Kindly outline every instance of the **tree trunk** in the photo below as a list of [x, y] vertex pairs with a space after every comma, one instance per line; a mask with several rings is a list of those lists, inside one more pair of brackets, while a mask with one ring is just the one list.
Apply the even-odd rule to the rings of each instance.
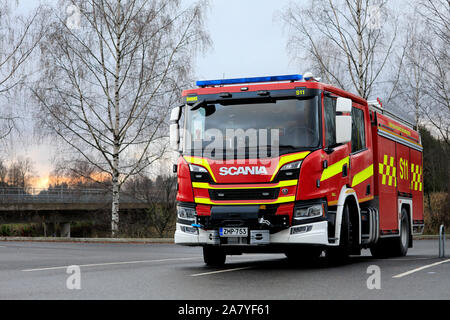
[[359, 84], [358, 92], [360, 96], [366, 99], [367, 99], [366, 95], [366, 91], [367, 89], [364, 84], [363, 60], [364, 50], [363, 46], [362, 15], [362, 5], [361, 1], [357, 1], [357, 22], [358, 50], [358, 68], [357, 72], [358, 78], [358, 86]]
[[120, 192], [119, 175], [117, 170], [116, 169], [112, 180], [113, 185], [112, 204], [112, 214], [111, 223], [112, 237], [117, 237], [119, 233], [119, 210], [120, 196]]
[[117, 24], [116, 28], [117, 32], [116, 47], [116, 70], [114, 87], [115, 93], [115, 115], [114, 132], [113, 171], [112, 184], [113, 182], [112, 211], [112, 236], [117, 238], [119, 230], [119, 214], [120, 192], [120, 183], [119, 179], [120, 175], [119, 169], [119, 165], [120, 139], [119, 128], [120, 130], [120, 100], [119, 83], [121, 67], [121, 27], [120, 23], [121, 15], [121, 1], [119, 0], [117, 8]]

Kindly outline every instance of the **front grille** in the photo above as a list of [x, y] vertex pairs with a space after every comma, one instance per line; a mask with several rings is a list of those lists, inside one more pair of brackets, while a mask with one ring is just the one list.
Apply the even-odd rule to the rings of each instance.
[[215, 190], [209, 190], [211, 200], [216, 200], [220, 201], [221, 200], [225, 201], [230, 200], [273, 200], [278, 198], [280, 190], [280, 188], [274, 188], [270, 189], [237, 189]]

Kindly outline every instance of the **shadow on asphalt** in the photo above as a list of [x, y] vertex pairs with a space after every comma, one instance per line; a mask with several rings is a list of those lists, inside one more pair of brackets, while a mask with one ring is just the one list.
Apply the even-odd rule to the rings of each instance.
[[405, 257], [389, 258], [381, 259], [368, 256], [352, 256], [343, 261], [333, 261], [323, 257], [313, 260], [293, 262], [286, 258], [275, 259], [257, 260], [237, 262], [231, 262], [227, 263], [222, 267], [209, 267], [205, 265], [201, 267], [191, 267], [185, 269], [195, 272], [211, 272], [239, 268], [250, 268], [254, 270], [322, 270], [346, 267], [347, 266], [356, 266], [356, 265], [370, 262], [391, 261], [395, 262], [402, 261], [424, 261], [429, 260], [431, 261], [439, 259], [437, 257], [430, 255], [411, 255]]
[[286, 258], [263, 260], [257, 260], [238, 262], [231, 262], [227, 263], [222, 267], [210, 267], [205, 265], [201, 267], [190, 267], [185, 269], [195, 272], [211, 272], [224, 270], [238, 268], [250, 268], [254, 270], [293, 270], [328, 269], [342, 267], [349, 265], [354, 265], [372, 260], [371, 257], [351, 257], [346, 261], [330, 261], [326, 258], [321, 258], [310, 261], [303, 261], [293, 262]]

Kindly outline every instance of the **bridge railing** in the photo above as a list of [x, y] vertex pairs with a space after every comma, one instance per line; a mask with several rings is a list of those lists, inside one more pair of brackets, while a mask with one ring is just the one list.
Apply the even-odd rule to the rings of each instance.
[[[112, 195], [110, 191], [105, 189], [82, 189], [60, 188], [44, 189], [46, 188], [0, 188], [0, 203], [107, 203], [112, 201]], [[121, 194], [121, 202], [143, 202], [127, 194]]]

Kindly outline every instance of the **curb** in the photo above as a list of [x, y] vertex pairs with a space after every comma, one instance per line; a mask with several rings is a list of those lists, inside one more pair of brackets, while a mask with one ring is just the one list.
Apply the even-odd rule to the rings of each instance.
[[138, 244], [173, 244], [175, 239], [171, 238], [68, 238], [52, 237], [54, 238], [46, 237], [0, 237], [0, 242], [50, 242], [73, 243], [115, 243]]
[[[0, 242], [50, 242], [73, 243], [113, 243], [136, 244], [174, 244], [174, 238], [72, 238], [50, 237], [0, 237]], [[438, 240], [440, 236], [436, 235], [420, 235], [412, 237], [415, 240]], [[450, 235], [446, 235], [446, 239], [449, 240], [450, 239]]]
[[[439, 235], [420, 235], [416, 236], [413, 236], [413, 239], [416, 240], [439, 240]], [[446, 234], [445, 237], [447, 240], [450, 239], [450, 235]]]

